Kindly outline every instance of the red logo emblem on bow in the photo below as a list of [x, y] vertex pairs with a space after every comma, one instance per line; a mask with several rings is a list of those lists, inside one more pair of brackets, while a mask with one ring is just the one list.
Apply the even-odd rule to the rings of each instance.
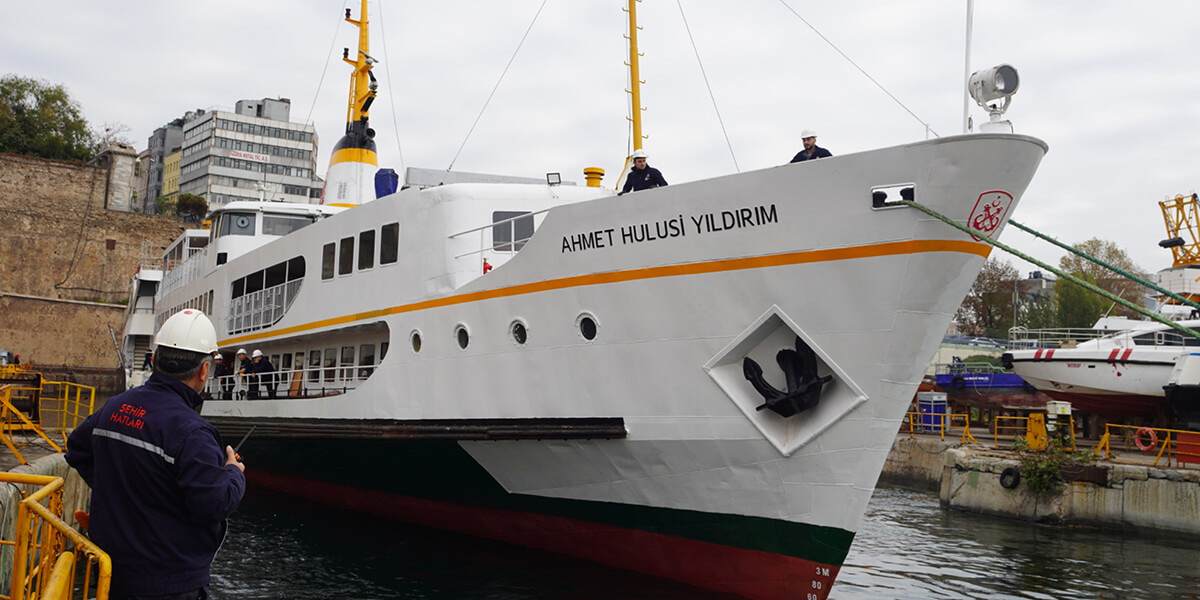
[[968, 219], [967, 224], [969, 228], [979, 232], [982, 236], [991, 238], [1004, 220], [1005, 216], [1013, 201], [1013, 196], [1004, 190], [994, 190], [981, 193]]

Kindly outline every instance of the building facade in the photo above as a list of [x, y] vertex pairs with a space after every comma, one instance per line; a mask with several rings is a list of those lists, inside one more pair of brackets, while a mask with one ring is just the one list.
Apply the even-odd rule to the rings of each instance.
[[290, 122], [290, 99], [261, 99], [238, 101], [234, 112], [212, 110], [195, 113], [184, 123], [178, 189], [179, 194], [193, 194], [204, 197], [212, 209], [234, 201], [257, 200], [317, 203], [321, 193], [321, 181], [316, 175], [317, 134], [313, 125]]
[[187, 118], [192, 116], [196, 113], [189, 112], [185, 117], [175, 119], [155, 130], [148, 140], [148, 158], [145, 162], [146, 168], [145, 191], [141, 195], [141, 211], [148, 214], [154, 214], [156, 205], [155, 201], [163, 194], [162, 189], [166, 155], [179, 150], [183, 140], [183, 126]]

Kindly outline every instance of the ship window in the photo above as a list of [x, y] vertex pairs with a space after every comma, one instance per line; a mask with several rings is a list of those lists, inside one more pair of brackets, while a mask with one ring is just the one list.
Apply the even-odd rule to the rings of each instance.
[[465, 349], [469, 346], [470, 336], [468, 331], [464, 325], [460, 324], [456, 328], [455, 334], [457, 342], [461, 349]]
[[416, 353], [420, 353], [422, 346], [422, 337], [419, 331], [413, 330], [410, 335], [410, 340], [413, 352]]
[[271, 266], [265, 270], [265, 286], [268, 288], [286, 283], [287, 279], [287, 267], [288, 263], [284, 262]]
[[373, 344], [362, 344], [359, 348], [359, 367], [358, 378], [364, 380], [371, 376], [374, 370], [374, 362], [375, 348]]
[[333, 382], [336, 376], [336, 372], [337, 348], [327, 348], [324, 352], [324, 362], [323, 366], [325, 367], [324, 376], [324, 380], [327, 382]]
[[245, 278], [239, 278], [233, 282], [232, 287], [232, 292], [231, 297], [235, 299], [240, 297], [245, 294]]
[[398, 256], [399, 228], [399, 223], [393, 223], [382, 226], [380, 238], [380, 264], [391, 264], [397, 262]]
[[322, 259], [322, 279], [325, 280], [332, 279], [334, 275], [334, 266], [336, 250], [335, 243], [324, 244]]
[[289, 260], [287, 266], [287, 280], [292, 281], [305, 278], [305, 263], [304, 258], [301, 256]]
[[577, 326], [584, 339], [591, 341], [595, 339], [598, 331], [598, 327], [594, 317], [588, 314], [582, 314], [577, 321]]
[[492, 229], [493, 245], [493, 250], [516, 251], [521, 249], [534, 232], [534, 220], [530, 212], [500, 211], [494, 211], [492, 215], [494, 225]]
[[374, 266], [375, 240], [375, 230], [368, 230], [360, 233], [359, 237], [358, 270], [369, 269]]
[[510, 327], [510, 333], [514, 341], [519, 345], [524, 345], [527, 340], [527, 329], [523, 322], [519, 321], [513, 321]]
[[277, 235], [282, 236], [298, 230], [309, 225], [313, 222], [310, 218], [305, 216], [285, 215], [264, 215], [263, 220], [263, 233], [269, 235]]
[[255, 213], [225, 213], [221, 215], [219, 235], [255, 235]]
[[351, 273], [353, 269], [354, 249], [354, 237], [347, 237], [340, 240], [340, 250], [338, 264], [338, 274], [343, 275]]
[[381, 342], [380, 347], [380, 354], [379, 361], [382, 362], [386, 356], [388, 351], [389, 342]]
[[355, 350], [354, 346], [343, 346], [341, 349], [340, 364], [341, 368], [341, 379], [345, 381], [351, 381], [355, 379], [354, 358]]
[[282, 360], [280, 364], [280, 370], [291, 370], [293, 357], [291, 353], [287, 353], [282, 355]]
[[309, 354], [309, 360], [308, 364], [309, 374], [309, 381], [316, 382], [320, 382], [321, 350], [312, 350]]

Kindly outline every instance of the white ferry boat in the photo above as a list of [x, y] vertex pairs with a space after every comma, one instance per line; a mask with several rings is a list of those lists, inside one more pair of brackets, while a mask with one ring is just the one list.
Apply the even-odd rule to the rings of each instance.
[[[234, 202], [214, 212], [208, 246], [166, 275], [156, 306], [159, 323], [179, 309], [198, 308], [212, 315], [227, 362], [238, 349], [259, 350], [278, 368], [274, 398], [224, 399], [215, 381], [202, 411], [231, 441], [256, 428], [242, 450], [250, 482], [354, 509], [567, 554], [754, 598], [826, 598], [845, 558], [901, 420], [952, 316], [991, 250], [977, 238], [999, 236], [1048, 147], [1037, 138], [999, 133], [955, 136], [618, 195], [608, 188], [544, 183], [459, 183], [406, 189], [350, 207]], [[338, 201], [355, 204], [374, 170], [374, 147], [366, 128], [366, 15], [364, 2], [354, 98], [359, 100], [329, 172], [327, 189], [351, 190]], [[906, 205], [880, 201], [877, 192], [900, 192], [975, 231], [968, 236]]]

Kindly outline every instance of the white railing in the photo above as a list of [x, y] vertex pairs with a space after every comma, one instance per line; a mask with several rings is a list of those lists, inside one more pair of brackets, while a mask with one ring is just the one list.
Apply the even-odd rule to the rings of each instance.
[[267, 327], [280, 320], [297, 297], [303, 280], [299, 279], [247, 294], [231, 300], [226, 323], [227, 330], [231, 334], [260, 329]]
[[[534, 232], [536, 232], [549, 208], [541, 210], [522, 214], [500, 221], [495, 221], [486, 225], [449, 235], [448, 239], [452, 239], [477, 232], [479, 233], [479, 249], [468, 252], [455, 256], [456, 259], [489, 251], [514, 253], [519, 250], [519, 246], [523, 246], [532, 236], [521, 239], [515, 239], [516, 222], [522, 219], [530, 218], [534, 220]], [[493, 228], [507, 223], [510, 230], [509, 241], [497, 243], [493, 240], [491, 244], [487, 243], [485, 232]]]
[[374, 365], [342, 365], [334, 367], [301, 367], [257, 375], [261, 379], [256, 383], [251, 376], [238, 374], [213, 378], [208, 381], [204, 390], [205, 396], [220, 400], [247, 400], [270, 399], [268, 376], [273, 377], [276, 399], [295, 398], [309, 398], [343, 394], [353, 390], [366, 381], [378, 366]]
[[205, 249], [196, 252], [181, 262], [164, 265], [167, 269], [164, 274], [163, 280], [156, 293], [156, 303], [169, 293], [184, 286], [201, 275], [205, 257], [207, 253]]

